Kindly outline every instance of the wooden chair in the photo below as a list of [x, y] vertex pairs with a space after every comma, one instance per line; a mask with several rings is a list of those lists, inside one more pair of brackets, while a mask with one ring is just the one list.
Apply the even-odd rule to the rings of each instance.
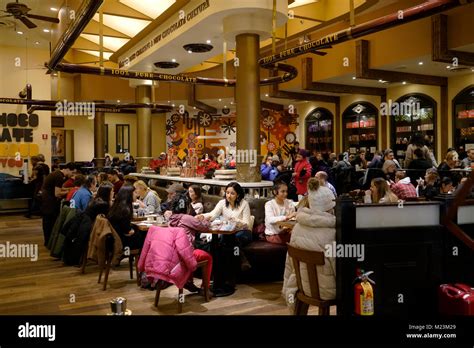
[[[113, 245], [114, 241], [113, 237], [109, 235], [106, 240], [105, 246], [106, 250], [106, 261], [104, 267], [100, 269], [99, 277], [98, 279], [98, 283], [101, 283], [102, 274], [105, 270], [103, 289], [105, 291], [107, 286], [108, 278], [112, 266], [113, 250]], [[136, 258], [136, 268], [135, 266], [137, 281], [138, 286], [140, 281], [138, 273], [138, 258], [141, 250], [137, 249], [130, 250], [130, 255], [124, 255], [124, 257], [128, 257], [129, 261], [130, 275], [130, 279], [133, 279], [133, 266]], [[84, 261], [82, 266], [85, 267]]]
[[[330, 306], [336, 305], [336, 300], [321, 300], [319, 292], [319, 286], [317, 272], [317, 266], [321, 266], [325, 264], [324, 256], [323, 252], [300, 249], [287, 244], [288, 246], [288, 254], [292, 259], [296, 275], [298, 289], [295, 300], [296, 299], [294, 315], [307, 315], [309, 305], [317, 306], [319, 309], [319, 315], [324, 316], [330, 315]], [[306, 264], [310, 288], [311, 296], [306, 295], [303, 290], [300, 266], [301, 263]]]
[[[208, 260], [203, 260], [205, 261], [198, 262], [197, 265], [198, 268], [201, 268], [202, 274], [204, 294], [205, 302], [209, 302], [210, 298], [209, 293], [209, 285], [207, 281], [208, 278], [207, 273]], [[156, 294], [154, 304], [155, 307], [158, 307], [159, 300], [162, 286], [166, 283], [160, 279], [156, 285]], [[183, 288], [178, 288], [178, 313], [182, 313], [182, 306], [184, 297], [183, 292]]]

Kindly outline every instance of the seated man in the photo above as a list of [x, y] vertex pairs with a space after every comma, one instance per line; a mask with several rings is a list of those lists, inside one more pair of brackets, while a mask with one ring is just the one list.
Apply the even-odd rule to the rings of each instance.
[[334, 195], [334, 197], [337, 197], [337, 193], [336, 190], [332, 184], [327, 181], [328, 177], [327, 173], [324, 171], [319, 171], [315, 174], [315, 178], [319, 181], [321, 186], [324, 186], [330, 189]]
[[170, 210], [170, 205], [173, 200], [179, 193], [183, 193], [186, 191], [184, 187], [180, 184], [176, 183], [174, 183], [167, 188], [166, 191], [168, 193], [167, 200], [161, 204], [161, 211], [165, 211]]
[[390, 185], [392, 192], [396, 194], [399, 199], [405, 200], [408, 198], [412, 198], [417, 197], [416, 190], [411, 181], [409, 177], [406, 177], [405, 171], [397, 171], [395, 175], [395, 182]]

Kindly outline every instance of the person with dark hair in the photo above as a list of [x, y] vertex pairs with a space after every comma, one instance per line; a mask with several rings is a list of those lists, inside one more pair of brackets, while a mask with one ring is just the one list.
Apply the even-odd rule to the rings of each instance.
[[74, 202], [74, 207], [80, 211], [84, 211], [92, 198], [93, 194], [96, 190], [97, 185], [96, 176], [94, 175], [88, 175], [85, 180], [81, 188], [72, 196], [71, 203]]
[[277, 166], [280, 163], [277, 155], [275, 159], [273, 155], [271, 156], [267, 156], [265, 163], [262, 163], [261, 166], [260, 170], [262, 179], [263, 180], [273, 181], [276, 177], [278, 175], [278, 171]]
[[[164, 215], [168, 220], [169, 226], [174, 227], [180, 227], [184, 229], [192, 245], [194, 246], [196, 233], [203, 232], [208, 232], [210, 224], [208, 220], [204, 219], [199, 219], [187, 213], [191, 211], [194, 212], [188, 193], [181, 193], [173, 198], [170, 204], [170, 210], [165, 212]], [[207, 282], [210, 287], [210, 278], [212, 271], [212, 266], [213, 258], [209, 253], [203, 250], [193, 248], [193, 254], [197, 262], [208, 260], [207, 273], [207, 279], [203, 279], [203, 283]], [[202, 292], [203, 285], [200, 289], [193, 283], [193, 276], [191, 275], [184, 287], [186, 289], [191, 292]]]
[[440, 193], [443, 194], [451, 194], [453, 193], [455, 188], [454, 189], [453, 180], [449, 177], [443, 177], [440, 183]]
[[110, 182], [113, 184], [114, 188], [114, 194], [116, 195], [122, 186], [124, 182], [120, 179], [118, 170], [114, 169], [112, 169], [108, 174], [109, 183]]
[[414, 158], [414, 151], [419, 148], [422, 152], [422, 157], [425, 159], [431, 161], [429, 150], [429, 149], [426, 145], [424, 136], [420, 133], [416, 133], [411, 137], [410, 142], [405, 153], [404, 168], [408, 168], [410, 164], [410, 163]]
[[265, 203], [265, 237], [268, 242], [279, 244], [287, 244], [290, 240], [291, 234], [291, 230], [279, 227], [277, 222], [287, 221], [296, 217], [295, 207], [293, 202], [287, 198], [288, 190], [288, 186], [283, 182], [276, 182], [273, 188], [273, 193], [275, 198]]
[[76, 168], [73, 162], [68, 162], [64, 168], [53, 172], [45, 177], [42, 190], [42, 201], [41, 210], [43, 221], [44, 245], [47, 245], [55, 222], [60, 212], [60, 202], [63, 197], [64, 199], [69, 191], [70, 190], [62, 188], [64, 181], [76, 173]]
[[[25, 217], [30, 218], [34, 214], [40, 214], [41, 200], [41, 191], [44, 181], [45, 177], [50, 174], [50, 170], [48, 165], [44, 163], [44, 156], [41, 154], [31, 157], [32, 166], [33, 170], [29, 185], [31, 197], [31, 200], [28, 201], [28, 211]], [[32, 158], [35, 157], [35, 162]]]
[[202, 197], [201, 188], [199, 185], [193, 184], [188, 189], [188, 195], [190, 199], [190, 204], [196, 215], [202, 214], [204, 209], [202, 201]]
[[81, 174], [76, 174], [74, 177], [73, 186], [69, 191], [66, 197], [66, 201], [70, 201], [73, 196], [81, 187], [85, 182], [87, 177]]
[[417, 179], [420, 177], [423, 177], [427, 169], [432, 168], [432, 161], [424, 157], [424, 154], [421, 148], [416, 148], [413, 152], [413, 158], [408, 166], [409, 171], [408, 173], [410, 177], [412, 184], [415, 184]]
[[115, 200], [110, 209], [107, 217], [112, 226], [119, 235], [124, 246], [127, 246], [131, 249], [140, 249], [142, 246], [144, 241], [141, 237], [139, 233], [135, 233], [134, 229], [131, 226], [131, 222], [133, 218], [133, 208], [132, 204], [134, 199], [134, 186], [123, 186], [115, 196]]
[[466, 153], [467, 154], [465, 158], [461, 161], [461, 167], [465, 169], [468, 169], [472, 167], [474, 162], [474, 148], [470, 148]]
[[98, 184], [100, 185], [105, 182], [109, 182], [108, 175], [108, 174], [104, 172], [100, 172], [98, 175]]
[[206, 219], [212, 221], [220, 217], [224, 220], [237, 223], [242, 226], [242, 230], [236, 233], [235, 236], [240, 250], [241, 266], [243, 270], [248, 269], [251, 267], [243, 252], [243, 247], [252, 241], [252, 235], [250, 229], [252, 228], [251, 221], [250, 207], [248, 203], [244, 198], [245, 194], [243, 188], [236, 182], [230, 182], [225, 189], [225, 198], [219, 201], [215, 207], [211, 212], [195, 216], [199, 219]]
[[119, 157], [113, 157], [111, 165], [112, 168], [119, 167], [120, 163], [120, 161]]
[[310, 164], [307, 159], [306, 152], [304, 149], [300, 149], [298, 154], [295, 156], [296, 162], [294, 166], [294, 171], [293, 176], [298, 195], [304, 195], [307, 191], [307, 183], [311, 175], [312, 168]]
[[[387, 161], [393, 161], [395, 164], [397, 168], [397, 169], [401, 169], [401, 167], [398, 161], [398, 160], [395, 159], [393, 150], [389, 148], [384, 151], [384, 162]], [[383, 165], [382, 166], [383, 168]]]
[[129, 185], [133, 186], [139, 179], [135, 176], [128, 174], [129, 175], [125, 175], [123, 179], [124, 183], [123, 185]]
[[405, 200], [408, 198], [417, 198], [416, 190], [409, 177], [406, 177], [406, 173], [403, 171], [397, 171], [395, 175], [395, 182], [390, 185], [390, 188], [395, 195], [401, 200]]

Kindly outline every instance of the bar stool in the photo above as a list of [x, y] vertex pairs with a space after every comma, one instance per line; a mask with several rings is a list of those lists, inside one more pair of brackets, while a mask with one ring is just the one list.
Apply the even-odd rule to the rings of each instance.
[[[296, 301], [294, 315], [307, 315], [308, 310], [310, 305], [319, 307], [319, 315], [324, 316], [330, 316], [330, 306], [336, 305], [336, 300], [321, 300], [319, 292], [319, 287], [317, 271], [317, 266], [321, 266], [325, 264], [324, 256], [323, 252], [300, 249], [287, 244], [288, 248], [288, 254], [292, 259], [296, 275], [298, 289], [296, 293]], [[304, 293], [301, 277], [300, 266], [301, 263], [306, 264], [310, 288], [311, 294], [310, 297]]]
[[[209, 285], [207, 281], [208, 278], [207, 273], [208, 260], [204, 260], [197, 263], [197, 267], [201, 269], [203, 282], [204, 296], [206, 302], [209, 302], [210, 298], [209, 297]], [[163, 284], [164, 286], [164, 281], [159, 280], [156, 285], [156, 294], [154, 304], [155, 307], [159, 307], [158, 306], [161, 290]], [[178, 313], [182, 313], [182, 308], [183, 288], [178, 288]]]

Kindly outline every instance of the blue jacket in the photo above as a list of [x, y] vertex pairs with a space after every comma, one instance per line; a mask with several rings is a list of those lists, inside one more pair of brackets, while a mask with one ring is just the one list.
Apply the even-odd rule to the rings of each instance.
[[276, 177], [278, 174], [278, 170], [276, 167], [270, 166], [270, 167], [266, 165], [266, 163], [262, 164], [261, 165], [261, 170], [260, 168], [262, 179], [265, 180], [273, 181]]
[[79, 209], [81, 211], [85, 211], [85, 210], [89, 203], [92, 197], [92, 193], [87, 188], [83, 187], [82, 187], [73, 195], [72, 199], [74, 200], [75, 208]]

